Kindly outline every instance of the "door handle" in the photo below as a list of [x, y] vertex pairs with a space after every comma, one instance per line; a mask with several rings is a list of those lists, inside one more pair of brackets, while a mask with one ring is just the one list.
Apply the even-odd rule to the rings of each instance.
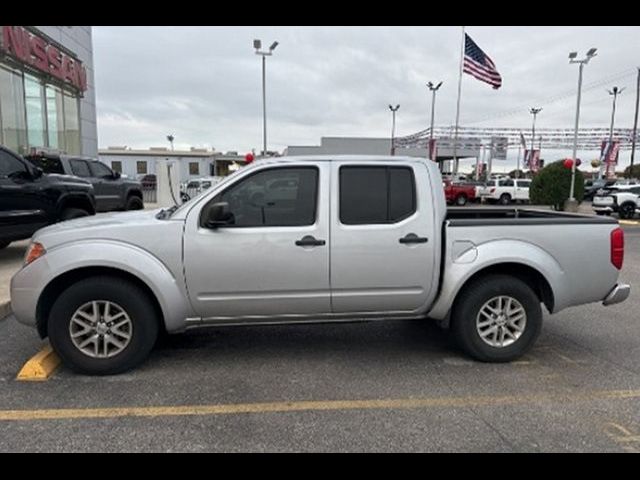
[[298, 246], [304, 247], [311, 246], [323, 246], [326, 244], [325, 240], [319, 240], [314, 237], [310, 235], [305, 235], [302, 239], [298, 240], [295, 241], [295, 245]]
[[413, 233], [409, 233], [404, 237], [399, 239], [400, 244], [410, 244], [427, 243], [429, 238], [425, 237], [419, 237], [415, 234]]

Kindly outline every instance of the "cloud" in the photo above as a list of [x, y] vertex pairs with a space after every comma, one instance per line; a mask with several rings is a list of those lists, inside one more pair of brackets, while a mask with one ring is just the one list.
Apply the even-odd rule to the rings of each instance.
[[[461, 31], [456, 27], [93, 27], [99, 146], [127, 145], [145, 148], [166, 143], [165, 135], [174, 133], [177, 147], [212, 145], [220, 150], [257, 151], [262, 143], [261, 59], [253, 53], [252, 40], [260, 37], [267, 46], [274, 40], [281, 42], [272, 56], [267, 58], [267, 106], [269, 147], [281, 150], [288, 145], [318, 144], [321, 136], [389, 136], [390, 124], [389, 102], [401, 104], [397, 124], [399, 136], [427, 128], [430, 117], [430, 95], [425, 85], [427, 81], [445, 81], [437, 96], [436, 123], [449, 126], [455, 122], [455, 112]], [[595, 45], [599, 53], [584, 70], [585, 84], [581, 122], [582, 126], [608, 126], [611, 107], [605, 88], [615, 85], [628, 87], [619, 100], [615, 124], [630, 127], [633, 121], [635, 68], [638, 61], [639, 27], [467, 27], [467, 32], [494, 61], [503, 77], [503, 87], [497, 91], [465, 74], [462, 87], [461, 123], [476, 126], [508, 126], [530, 128], [531, 118], [528, 111], [531, 106], [545, 107], [538, 119], [539, 127], [573, 127], [578, 68], [567, 63], [568, 51], [584, 52]]]

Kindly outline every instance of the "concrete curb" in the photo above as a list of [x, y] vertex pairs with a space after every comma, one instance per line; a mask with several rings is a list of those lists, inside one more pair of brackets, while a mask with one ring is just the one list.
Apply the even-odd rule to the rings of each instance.
[[6, 317], [11, 314], [11, 305], [9, 301], [0, 301], [0, 320], [4, 319]]

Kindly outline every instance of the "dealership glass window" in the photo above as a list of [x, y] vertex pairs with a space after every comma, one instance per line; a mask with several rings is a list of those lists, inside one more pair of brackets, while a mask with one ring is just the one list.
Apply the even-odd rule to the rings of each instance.
[[80, 130], [79, 107], [79, 99], [65, 92], [63, 95], [64, 115], [65, 140], [66, 152], [70, 154], [75, 154], [79, 155], [81, 153]]
[[0, 70], [0, 140], [2, 144], [18, 152], [23, 154], [27, 152], [27, 141], [23, 82], [21, 72], [3, 67]]
[[137, 161], [136, 164], [137, 174], [147, 174], [147, 162], [145, 161]]
[[122, 173], [122, 161], [111, 161], [111, 167], [114, 172]]
[[47, 84], [46, 89], [46, 101], [47, 123], [48, 147], [55, 149], [66, 150], [65, 146], [64, 127], [64, 119], [63, 96], [61, 89]]
[[200, 174], [199, 167], [199, 163], [197, 162], [190, 162], [189, 165], [189, 174], [192, 175], [198, 175]]
[[27, 128], [28, 141], [30, 146], [46, 146], [45, 135], [46, 130], [45, 117], [44, 92], [44, 85], [35, 77], [25, 73], [24, 78], [25, 100], [26, 106]]

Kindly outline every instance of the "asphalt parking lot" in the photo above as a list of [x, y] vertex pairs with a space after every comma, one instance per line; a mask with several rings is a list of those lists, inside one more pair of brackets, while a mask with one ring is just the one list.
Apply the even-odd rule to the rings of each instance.
[[125, 375], [97, 378], [76, 375], [62, 367], [46, 382], [18, 382], [14, 378], [26, 360], [43, 346], [35, 332], [10, 318], [0, 321], [0, 451], [509, 451], [577, 451], [640, 452], [640, 291], [640, 225], [626, 225], [626, 257], [621, 279], [633, 285], [628, 302], [606, 308], [596, 304], [573, 308], [545, 318], [544, 330], [535, 348], [520, 361], [501, 365], [472, 362], [455, 349], [445, 332], [425, 322], [385, 322], [337, 325], [225, 328], [191, 332], [163, 340], [143, 367]]

